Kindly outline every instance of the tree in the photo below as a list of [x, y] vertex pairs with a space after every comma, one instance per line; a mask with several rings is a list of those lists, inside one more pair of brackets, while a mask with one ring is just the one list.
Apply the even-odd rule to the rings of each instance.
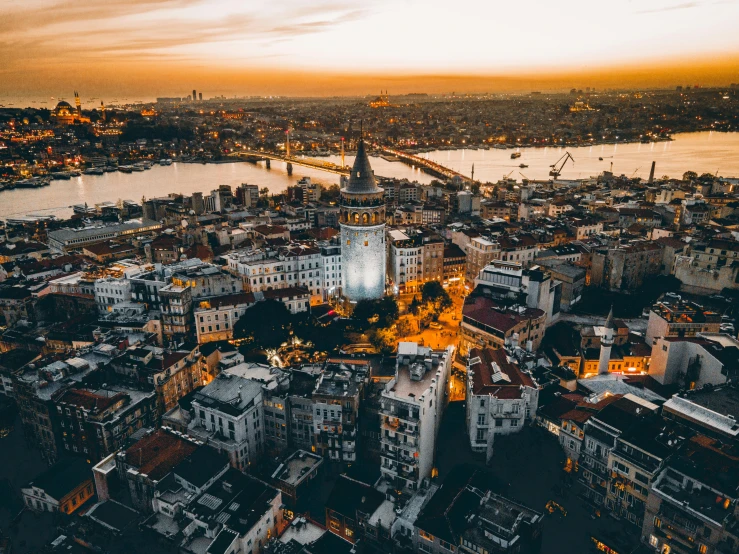
[[418, 315], [419, 312], [421, 308], [421, 303], [418, 297], [416, 296], [415, 295], [409, 306], [409, 312], [413, 315]]
[[453, 306], [453, 301], [447, 292], [438, 281], [428, 281], [421, 287], [422, 298], [422, 302], [427, 305], [434, 318], [438, 318], [439, 315]]
[[353, 309], [353, 318], [357, 320], [362, 328], [374, 327], [381, 328], [390, 327], [398, 319], [399, 313], [397, 302], [393, 296], [386, 296], [378, 300], [360, 300]]
[[242, 317], [237, 321], [233, 328], [234, 339], [251, 339], [256, 348], [277, 348], [288, 339], [292, 319], [291, 314], [283, 303], [275, 300], [266, 300], [257, 303], [246, 311]]
[[693, 181], [697, 179], [698, 178], [698, 174], [696, 172], [692, 171], [687, 171], [683, 174], [682, 179], [685, 181]]

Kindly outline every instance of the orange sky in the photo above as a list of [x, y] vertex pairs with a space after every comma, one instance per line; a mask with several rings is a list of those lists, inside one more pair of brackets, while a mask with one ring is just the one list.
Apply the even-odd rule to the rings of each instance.
[[477, 0], [286, 0], [270, 3], [254, 0], [34, 0], [5, 0], [0, 6], [0, 104], [15, 104], [32, 99], [68, 97], [78, 89], [83, 98], [150, 99], [159, 96], [184, 96], [195, 87], [205, 95], [362, 95], [388, 89], [390, 93], [509, 92], [578, 88], [673, 87], [677, 85], [726, 85], [739, 80], [739, 36], [733, 27], [739, 19], [739, 2], [728, 0], [612, 0], [600, 3], [589, 0], [521, 0], [506, 3]]

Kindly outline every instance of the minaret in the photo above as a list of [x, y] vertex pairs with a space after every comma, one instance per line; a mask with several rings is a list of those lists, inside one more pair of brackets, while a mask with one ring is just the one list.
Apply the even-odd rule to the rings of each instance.
[[81, 118], [82, 116], [81, 102], [78, 91], [74, 91], [74, 93], [76, 108], [78, 117]]
[[604, 326], [604, 334], [601, 338], [601, 344], [599, 361], [598, 372], [599, 375], [604, 375], [609, 373], [609, 365], [611, 350], [614, 343], [614, 334], [613, 311], [612, 305]]
[[340, 211], [341, 244], [342, 248], [342, 278], [343, 294], [351, 301], [382, 298], [385, 291], [386, 259], [384, 190], [377, 185], [365, 148], [364, 141], [360, 138], [354, 163], [346, 187], [341, 190]]
[[106, 109], [104, 104], [102, 100], [101, 101], [101, 107], [102, 121], [105, 122], [106, 120]]

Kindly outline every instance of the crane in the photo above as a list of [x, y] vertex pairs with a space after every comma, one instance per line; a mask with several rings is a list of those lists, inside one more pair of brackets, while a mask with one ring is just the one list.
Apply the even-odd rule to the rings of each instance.
[[[560, 174], [568, 160], [571, 160], [574, 165], [575, 161], [569, 152], [566, 152], [556, 163], [551, 165], [552, 170], [549, 173], [549, 175], [555, 178], [558, 178]], [[557, 166], [561, 161], [561, 165]]]
[[531, 180], [521, 172], [519, 170], [519, 173], [523, 178], [524, 179], [527, 181]]
[[510, 176], [515, 170], [516, 169], [512, 170], [508, 173], [509, 174], [503, 176], [503, 180], [507, 180]]

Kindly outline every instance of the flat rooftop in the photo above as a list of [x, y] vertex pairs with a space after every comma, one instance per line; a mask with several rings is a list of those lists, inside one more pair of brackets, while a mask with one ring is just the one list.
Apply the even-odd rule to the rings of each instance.
[[271, 477], [292, 486], [297, 486], [314, 469], [322, 463], [323, 459], [318, 456], [302, 450], [298, 450], [280, 465]]

